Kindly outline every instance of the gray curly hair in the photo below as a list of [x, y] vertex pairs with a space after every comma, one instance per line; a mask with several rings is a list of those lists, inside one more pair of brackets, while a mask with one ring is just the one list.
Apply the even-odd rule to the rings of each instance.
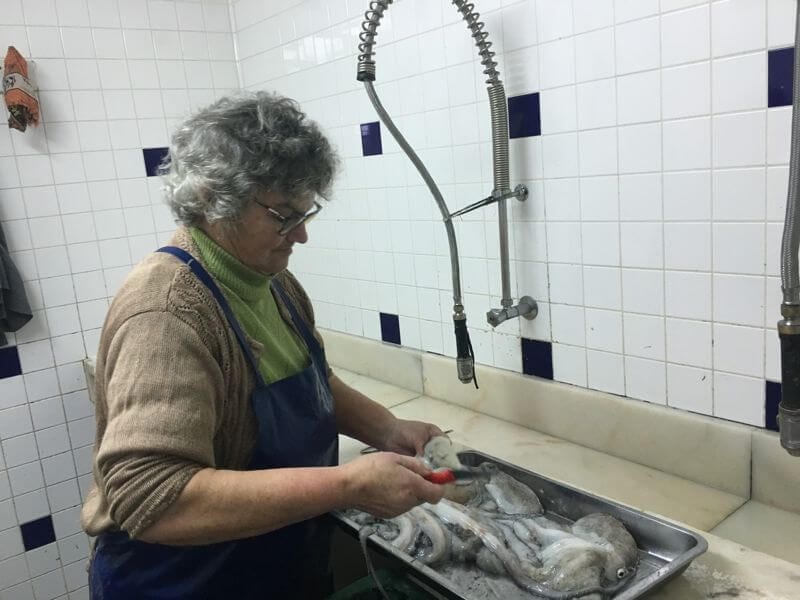
[[239, 94], [223, 98], [196, 113], [183, 122], [172, 136], [169, 152], [159, 170], [164, 179], [167, 202], [178, 221], [189, 226], [219, 220], [238, 221], [249, 201], [259, 192], [280, 192], [292, 200], [314, 194], [326, 197], [338, 166], [336, 153], [316, 123], [307, 119], [295, 101], [279, 95], [262, 91]]

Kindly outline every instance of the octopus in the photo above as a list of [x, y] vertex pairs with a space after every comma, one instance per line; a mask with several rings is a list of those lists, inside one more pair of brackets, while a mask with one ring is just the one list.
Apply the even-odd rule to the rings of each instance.
[[[470, 484], [449, 484], [444, 498], [438, 504], [423, 504], [393, 519], [380, 519], [358, 511], [348, 511], [344, 514], [361, 526], [360, 537], [370, 568], [369, 558], [366, 552], [366, 538], [375, 534], [412, 559], [443, 573], [472, 565], [492, 578], [483, 577], [480, 585], [490, 589], [493, 581], [510, 580], [521, 593], [556, 600], [579, 598], [599, 599], [611, 596], [628, 583], [636, 571], [638, 552], [635, 540], [621, 522], [611, 515], [603, 513], [587, 514], [569, 525], [551, 518], [545, 512], [535, 492], [490, 462], [478, 467], [483, 474]], [[448, 438], [441, 436], [430, 441], [419, 458], [430, 468], [464, 468]], [[495, 597], [507, 597], [507, 592], [495, 590]]]

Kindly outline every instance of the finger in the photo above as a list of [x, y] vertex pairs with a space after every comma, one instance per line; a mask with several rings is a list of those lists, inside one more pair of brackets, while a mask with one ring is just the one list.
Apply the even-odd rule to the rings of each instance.
[[426, 475], [430, 473], [430, 469], [427, 467], [420, 461], [415, 458], [397, 454], [396, 457], [396, 463], [421, 476]]
[[420, 451], [416, 450], [412, 452], [411, 447], [401, 447], [403, 448], [398, 448], [397, 452], [403, 456], [409, 457], [413, 457], [413, 456]]
[[441, 485], [433, 484], [423, 480], [424, 483], [421, 487], [418, 494], [418, 498], [423, 501], [433, 504], [438, 503], [443, 497], [445, 490], [445, 486]]
[[419, 439], [415, 440], [415, 449], [418, 454], [424, 454], [424, 447], [433, 437], [442, 436], [444, 435], [443, 431], [436, 425], [428, 423], [424, 423], [425, 428], [423, 432], [424, 440]]

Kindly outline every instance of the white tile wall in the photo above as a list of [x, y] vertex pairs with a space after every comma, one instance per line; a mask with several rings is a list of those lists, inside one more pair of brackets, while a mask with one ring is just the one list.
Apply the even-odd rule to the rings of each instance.
[[[34, 63], [33, 74], [39, 88], [44, 127], [21, 133], [0, 127], [0, 218], [13, 258], [22, 273], [35, 316], [15, 337], [24, 375], [0, 380], [0, 598], [87, 597], [84, 564], [88, 549], [78, 521], [81, 496], [78, 480], [89, 472], [94, 419], [79, 361], [94, 352], [108, 302], [133, 263], [167, 237], [175, 226], [161, 205], [157, 183], [147, 182], [141, 148], [167, 145], [169, 129], [191, 109], [239, 87], [227, 0], [165, 0], [161, 1], [95, 0], [40, 0], [22, 3], [5, 1], [0, 19], [0, 48], [13, 44]], [[58, 542], [24, 553], [18, 525], [52, 514]]]
[[[532, 195], [524, 206], [511, 202], [512, 295], [533, 294], [541, 304], [537, 321], [506, 323], [494, 333], [482, 317], [500, 296], [496, 212], [490, 209], [464, 217], [458, 225], [466, 306], [478, 362], [521, 371], [519, 335], [552, 342], [555, 380], [763, 426], [763, 378], [780, 378], [774, 324], [780, 299], [777, 260], [787, 181], [789, 108], [766, 109], [766, 50], [792, 45], [795, 2], [788, 0], [481, 0], [476, 8], [483, 13], [509, 95], [541, 92], [542, 136], [511, 140], [512, 184], [526, 182]], [[298, 99], [338, 147], [344, 161], [333, 201], [313, 227], [311, 243], [295, 256], [294, 268], [312, 294], [320, 325], [378, 339], [378, 311], [399, 314], [403, 344], [452, 356], [449, 262], [440, 217], [419, 177], [383, 128], [384, 155], [362, 158], [358, 124], [378, 119], [355, 75], [357, 35], [367, 2], [358, 0], [202, 0], [39, 0], [12, 4], [0, 18], [0, 46], [12, 43], [35, 61], [45, 127], [22, 135], [0, 133], [0, 218], [37, 316], [16, 338], [25, 375], [0, 381], [0, 523], [16, 522], [0, 530], [0, 575], [0, 595], [85, 597], [77, 508], [89, 468], [92, 421], [78, 360], [95, 348], [107, 304], [132, 264], [167, 236], [173, 225], [158, 199], [158, 183], [145, 179], [140, 148], [165, 145], [169, 130], [184, 113], [239, 85], [238, 68], [245, 87], [277, 90]], [[489, 194], [492, 184], [488, 105], [476, 53], [462, 21], [448, 3], [392, 4], [378, 38], [378, 88], [382, 100], [435, 176], [452, 209]], [[28, 568], [19, 536], [20, 512], [27, 520], [52, 513], [61, 557], [53, 568]]]
[[[528, 334], [553, 343], [554, 376], [557, 380], [763, 426], [764, 378], [779, 379], [774, 328], [780, 301], [777, 264], [787, 182], [789, 108], [766, 108], [767, 49], [792, 45], [795, 3], [790, 0], [510, 0], [475, 4], [485, 18], [509, 95], [540, 92], [542, 136], [511, 140], [512, 185], [524, 181], [535, 191], [522, 211], [511, 203], [513, 295], [536, 294], [545, 326], [505, 324], [500, 339], [483, 323], [483, 312], [499, 302], [495, 211], [469, 214], [459, 232], [466, 305], [479, 361], [521, 371], [520, 346], [506, 339]], [[361, 157], [358, 124], [378, 120], [360, 84], [355, 81], [357, 35], [367, 2], [298, 0], [264, 5], [256, 0], [234, 0], [234, 29], [246, 88], [275, 89], [297, 98], [312, 117], [321, 123], [344, 157], [334, 200], [313, 227], [311, 243], [296, 255], [296, 268], [316, 300], [321, 325], [378, 339], [377, 312], [399, 313], [403, 345], [453, 354], [449, 330], [449, 269], [440, 218], [411, 166], [383, 127], [383, 156]], [[492, 186], [488, 109], [476, 53], [456, 12], [444, 4], [431, 15], [397, 3], [387, 12], [377, 44], [378, 89], [385, 106], [434, 173], [452, 209], [489, 194]], [[303, 60], [295, 49], [320, 39], [332, 49]], [[419, 235], [438, 237], [433, 249], [417, 245]], [[437, 290], [441, 327], [431, 327]], [[356, 269], [357, 260], [368, 260], [370, 270]], [[439, 279], [430, 275], [433, 253]], [[434, 154], [429, 147], [446, 144]]]

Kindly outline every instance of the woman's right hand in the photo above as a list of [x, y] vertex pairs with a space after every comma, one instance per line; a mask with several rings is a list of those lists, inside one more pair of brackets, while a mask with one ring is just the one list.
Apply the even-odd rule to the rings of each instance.
[[388, 452], [379, 452], [360, 457], [340, 467], [344, 474], [347, 508], [355, 508], [381, 518], [391, 518], [403, 513], [424, 502], [437, 503], [443, 496], [444, 486], [431, 483], [422, 477], [431, 471], [415, 458]]

